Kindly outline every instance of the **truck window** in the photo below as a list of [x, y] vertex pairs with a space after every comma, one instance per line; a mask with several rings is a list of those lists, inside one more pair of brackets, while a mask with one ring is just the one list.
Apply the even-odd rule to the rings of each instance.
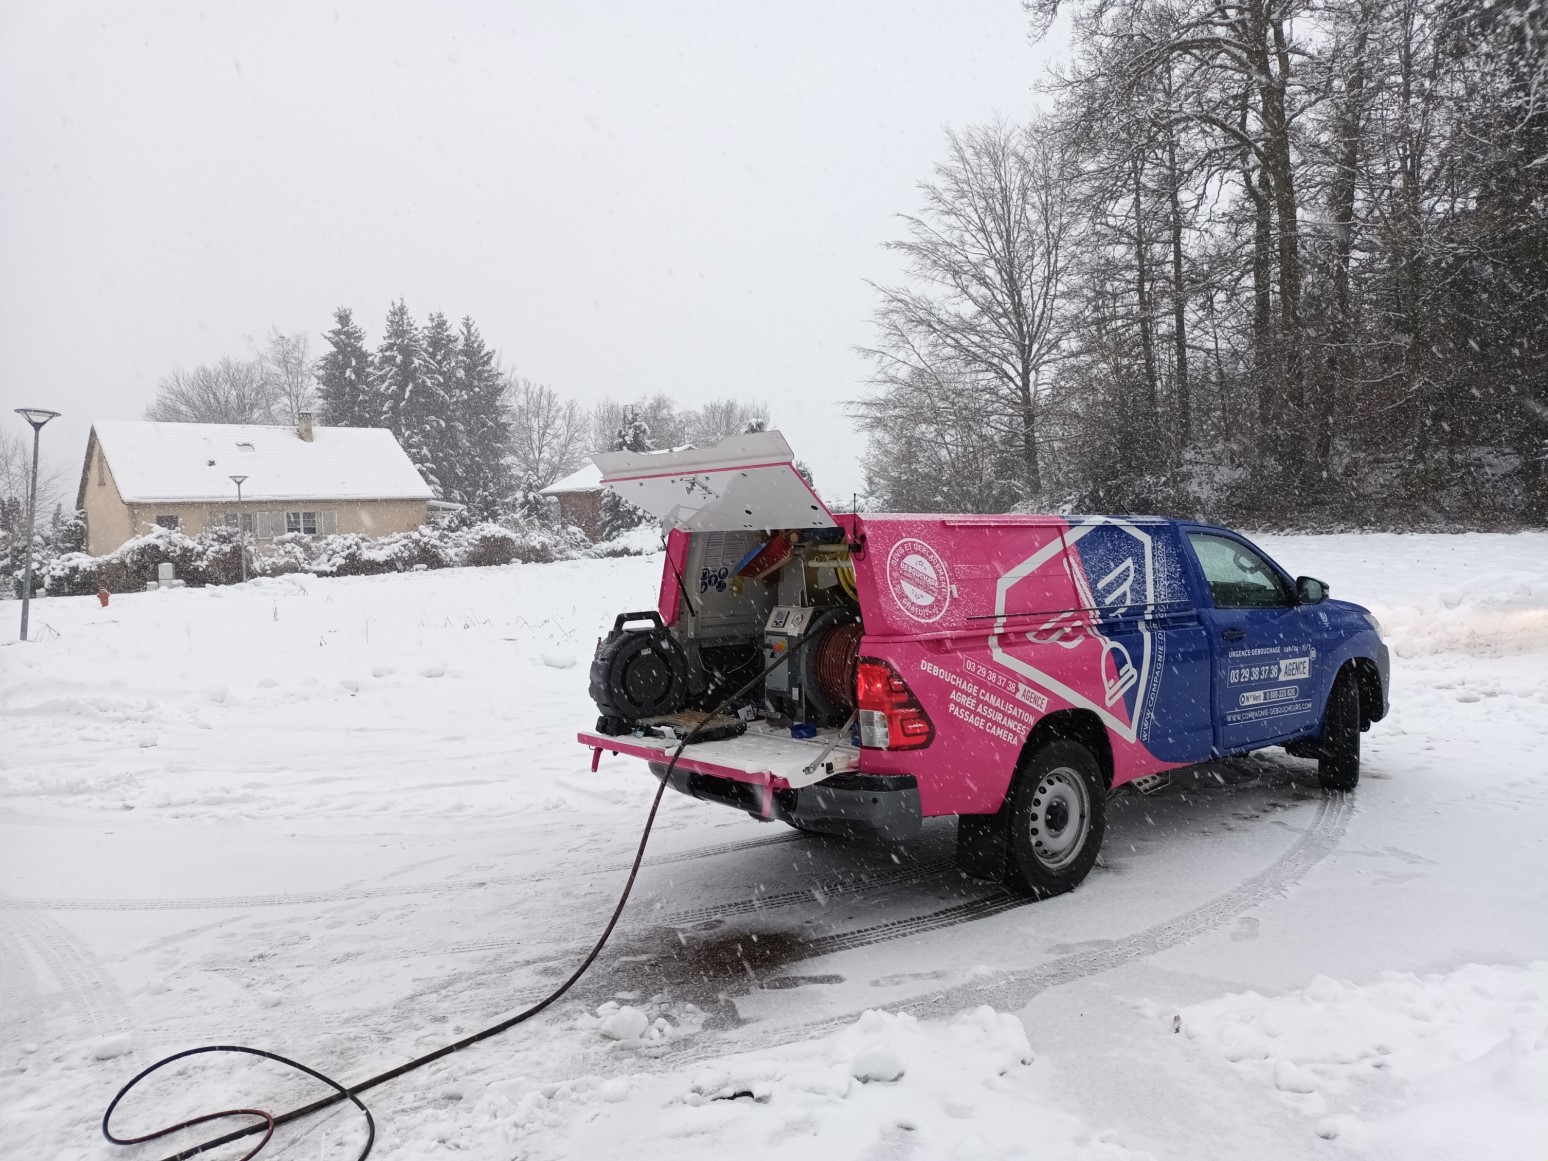
[[1215, 608], [1286, 608], [1294, 603], [1291, 593], [1277, 571], [1258, 553], [1236, 540], [1201, 532], [1190, 532], [1187, 536], [1209, 585]]

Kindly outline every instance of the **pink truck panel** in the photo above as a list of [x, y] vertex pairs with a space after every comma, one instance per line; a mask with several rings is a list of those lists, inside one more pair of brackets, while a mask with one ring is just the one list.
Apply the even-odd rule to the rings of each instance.
[[[1049, 517], [865, 517], [866, 550], [855, 562], [866, 635], [861, 654], [889, 660], [926, 706], [936, 730], [935, 741], [924, 751], [862, 751], [861, 770], [916, 775], [924, 814], [989, 813], [1002, 803], [1022, 747], [1035, 724], [1048, 714], [1069, 708], [1090, 711], [1106, 726], [1113, 751], [1115, 784], [1187, 763], [1158, 759], [1140, 737], [1141, 716], [1152, 709], [1159, 661], [1151, 624], [1163, 605], [1187, 605], [1181, 568], [1163, 540], [1170, 530], [1114, 521], [1076, 526]], [[1080, 552], [1093, 528], [1102, 530], [1097, 576]]]
[[[1103, 723], [1111, 747], [1115, 784], [1207, 758], [1211, 742], [1207, 665], [1193, 664], [1208, 652], [1187, 592], [1176, 531], [1165, 521], [1109, 519], [1071, 521], [1049, 516], [835, 516], [849, 541], [863, 546], [851, 554], [865, 630], [860, 655], [890, 662], [922, 704], [935, 730], [933, 742], [922, 750], [858, 750], [859, 773], [914, 776], [923, 815], [986, 814], [1000, 808], [1029, 734], [1046, 716], [1065, 710], [1085, 711]], [[722, 777], [779, 786], [779, 773], [738, 741], [717, 744], [713, 772]], [[681, 599], [678, 577], [688, 556], [689, 534], [674, 530], [669, 538], [658, 607], [665, 623], [677, 621]], [[685, 755], [684, 768], [708, 773], [709, 748], [694, 745]], [[586, 744], [633, 754], [640, 745], [585, 735]], [[1172, 672], [1166, 704], [1159, 696], [1168, 664]]]

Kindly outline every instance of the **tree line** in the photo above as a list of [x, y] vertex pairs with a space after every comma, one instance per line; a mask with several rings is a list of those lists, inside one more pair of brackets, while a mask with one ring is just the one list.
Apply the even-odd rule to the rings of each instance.
[[[0, 598], [19, 596], [26, 559], [28, 500], [31, 483], [32, 440], [14, 432], [0, 430], [0, 571], [5, 579], [0, 585]], [[36, 522], [31, 542], [35, 563], [66, 552], [79, 551], [84, 541], [84, 521], [79, 513], [65, 507], [64, 499], [71, 482], [63, 471], [50, 468], [45, 462], [40, 468], [37, 484]]]
[[[1071, 62], [1045, 79], [1050, 109], [1026, 125], [998, 122], [949, 134], [944, 158], [893, 248], [906, 260], [904, 284], [878, 288], [871, 391], [854, 408], [869, 441], [866, 463], [874, 504], [891, 509], [995, 511], [1017, 506], [1190, 513], [1257, 522], [1548, 522], [1548, 6], [1539, 0], [1083, 0], [1071, 6]], [[1054, 19], [1056, 0], [1032, 0], [1035, 36]]]
[[[174, 422], [290, 424], [303, 412], [313, 412], [321, 426], [385, 427], [392, 432], [438, 498], [465, 505], [469, 519], [547, 521], [553, 515], [538, 493], [582, 466], [593, 451], [626, 447], [638, 450], [710, 443], [769, 421], [768, 408], [760, 402], [723, 399], [688, 408], [662, 392], [627, 402], [606, 399], [589, 408], [546, 385], [502, 369], [498, 352], [488, 346], [471, 316], [453, 325], [443, 313], [433, 312], [419, 325], [402, 300], [388, 309], [380, 341], [374, 347], [348, 307], [337, 308], [320, 357], [312, 360], [308, 336], [274, 331], [245, 358], [229, 358], [163, 377], [146, 418]], [[609, 511], [608, 531], [615, 534], [641, 518], [636, 509]]]

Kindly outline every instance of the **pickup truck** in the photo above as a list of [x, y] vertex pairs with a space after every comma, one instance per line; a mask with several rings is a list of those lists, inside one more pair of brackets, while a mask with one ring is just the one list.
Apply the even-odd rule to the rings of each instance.
[[1220, 526], [1158, 517], [832, 513], [797, 471], [781, 434], [762, 431], [685, 452], [599, 454], [604, 485], [663, 522], [667, 545], [656, 607], [622, 615], [592, 662], [591, 691], [602, 717], [578, 739], [593, 750], [636, 755], [683, 793], [818, 833], [906, 840], [929, 817], [956, 816], [958, 865], [1038, 898], [1069, 891], [1090, 871], [1102, 844], [1106, 801], [1117, 788], [1179, 768], [1275, 745], [1316, 761], [1320, 784], [1331, 792], [1353, 791], [1360, 773], [1360, 735], [1388, 711], [1389, 659], [1375, 616], [1359, 605], [1330, 598], [1326, 581], [1289, 574], [1243, 535]]

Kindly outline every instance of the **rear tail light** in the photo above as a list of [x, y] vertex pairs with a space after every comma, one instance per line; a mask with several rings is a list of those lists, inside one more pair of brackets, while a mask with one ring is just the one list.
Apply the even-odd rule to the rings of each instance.
[[930, 745], [934, 735], [933, 726], [923, 707], [903, 679], [887, 661], [871, 658], [860, 658], [857, 668], [857, 703], [861, 745], [868, 748], [898, 750], [916, 749]]

